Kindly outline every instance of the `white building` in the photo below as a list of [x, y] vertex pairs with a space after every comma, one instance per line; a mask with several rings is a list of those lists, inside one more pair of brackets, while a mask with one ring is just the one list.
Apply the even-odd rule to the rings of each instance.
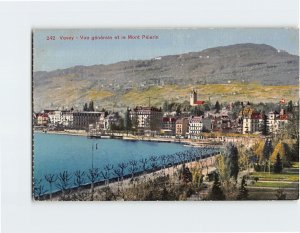
[[62, 111], [58, 110], [45, 110], [45, 112], [48, 112], [48, 116], [49, 118], [50, 124], [55, 125], [61, 124], [62, 118]]
[[268, 116], [267, 117], [267, 132], [276, 134], [285, 129], [288, 123], [288, 116], [282, 108], [280, 112], [281, 113], [279, 113], [275, 111], [269, 112]]
[[265, 118], [266, 119], [265, 115], [263, 113], [255, 112], [251, 112], [251, 115], [246, 115], [243, 117], [242, 132], [244, 134], [262, 133], [265, 127], [266, 122]]
[[62, 111], [61, 117], [61, 121], [60, 121], [62, 125], [68, 127], [72, 127], [73, 125], [73, 111], [69, 111], [65, 110], [66, 111]]
[[199, 138], [199, 134], [203, 131], [203, 124], [202, 120], [203, 118], [202, 116], [198, 117], [199, 116], [193, 116], [195, 117], [191, 117], [189, 121], [189, 138], [191, 138], [195, 139]]

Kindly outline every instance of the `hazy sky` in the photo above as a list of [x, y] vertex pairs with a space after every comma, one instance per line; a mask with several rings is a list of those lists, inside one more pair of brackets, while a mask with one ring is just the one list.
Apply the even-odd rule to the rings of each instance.
[[[60, 29], [34, 30], [33, 36], [34, 62], [34, 71], [47, 71], [66, 68], [78, 65], [83, 65], [108, 64], [126, 60], [148, 59], [160, 56], [199, 51], [207, 48], [242, 43], [248, 43], [267, 44], [281, 50], [284, 50], [292, 54], [299, 55], [299, 50], [298, 29], [286, 29], [282, 28], [264, 29], [232, 29], [129, 29], [99, 29], [95, 30], [89, 29]], [[159, 39], [148, 40], [142, 39], [129, 40], [127, 35], [157, 35]], [[80, 36], [98, 36], [112, 36], [113, 40], [81, 40]], [[61, 40], [59, 36], [74, 36], [74, 40]], [[47, 40], [47, 36], [55, 36], [55, 40]], [[113, 38], [119, 35], [120, 39]], [[126, 39], [120, 37], [125, 35]]]

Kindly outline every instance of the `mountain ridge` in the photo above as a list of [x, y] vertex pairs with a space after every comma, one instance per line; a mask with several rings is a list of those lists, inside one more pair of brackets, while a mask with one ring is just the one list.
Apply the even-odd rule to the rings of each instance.
[[246, 43], [209, 48], [201, 51], [172, 55], [161, 56], [150, 59], [121, 61], [110, 64], [103, 64], [87, 66], [76, 66], [64, 69], [59, 69], [52, 71], [38, 71], [33, 73], [34, 89], [34, 99], [36, 104], [40, 106], [51, 105], [50, 100], [55, 102], [55, 105], [59, 105], [61, 101], [56, 98], [68, 99], [70, 104], [81, 103], [91, 97], [91, 93], [103, 93], [104, 98], [116, 97], [116, 101], [124, 94], [131, 90], [142, 90], [153, 86], [176, 85], [182, 86], [191, 85], [216, 84], [222, 84], [234, 82], [259, 83], [262, 85], [298, 85], [299, 81], [299, 56], [290, 54], [285, 51], [277, 49], [269, 45], [261, 44]]

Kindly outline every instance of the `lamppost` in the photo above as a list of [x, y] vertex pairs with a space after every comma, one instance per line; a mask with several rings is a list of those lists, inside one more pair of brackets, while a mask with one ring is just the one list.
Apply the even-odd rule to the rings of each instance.
[[[94, 142], [92, 142], [92, 171], [94, 168]], [[95, 146], [95, 150], [98, 150], [98, 145], [96, 142]]]

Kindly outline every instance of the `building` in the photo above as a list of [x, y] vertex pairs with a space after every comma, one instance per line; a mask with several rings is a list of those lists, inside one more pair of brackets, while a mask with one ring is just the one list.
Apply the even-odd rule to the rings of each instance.
[[76, 129], [83, 129], [87, 130], [88, 129], [90, 124], [96, 124], [96, 122], [99, 122], [101, 117], [106, 113], [102, 112], [84, 111], [82, 112], [74, 112], [73, 115], [73, 127]]
[[47, 113], [38, 113], [36, 116], [36, 124], [40, 126], [47, 126], [49, 122], [49, 118]]
[[140, 130], [146, 130], [144, 129], [155, 131], [159, 130], [161, 126], [161, 122], [163, 114], [161, 107], [160, 109], [153, 107], [146, 107], [138, 106], [131, 111], [130, 112], [130, 120], [131, 118], [133, 128], [137, 127]]
[[252, 132], [252, 123], [251, 116], [254, 111], [254, 110], [249, 103], [240, 111], [240, 113], [239, 114], [242, 120], [242, 134], [247, 134]]
[[176, 135], [179, 136], [186, 136], [186, 135], [188, 131], [189, 121], [188, 117], [183, 117], [185, 118], [181, 118], [176, 121]]
[[264, 133], [266, 126], [266, 118], [265, 114], [258, 112], [253, 112], [251, 116], [251, 129], [250, 133]]
[[188, 135], [189, 133], [189, 138], [194, 138], [192, 139], [200, 138], [199, 135], [203, 130], [203, 123], [202, 121], [203, 117], [201, 116], [193, 116], [195, 117], [191, 117], [189, 123], [189, 128]]
[[161, 127], [162, 131], [163, 131], [170, 135], [175, 135], [176, 131], [176, 120], [178, 120], [174, 117], [163, 117], [162, 120], [162, 125]]
[[192, 90], [190, 94], [190, 105], [192, 106], [196, 106], [201, 105], [205, 103], [204, 101], [198, 101], [197, 98], [197, 92], [194, 90]]
[[63, 110], [61, 115], [61, 119], [60, 123], [64, 126], [70, 128], [74, 127], [73, 126], [73, 111]]
[[53, 125], [56, 125], [61, 124], [61, 120], [62, 112], [59, 110], [44, 110], [44, 112], [48, 114], [49, 119], [49, 123]]
[[272, 133], [276, 134], [281, 131], [283, 131], [286, 127], [288, 123], [288, 116], [282, 108], [279, 114], [277, 111], [272, 111], [268, 113], [267, 118], [266, 125], [267, 123], [267, 133], [272, 134]]

